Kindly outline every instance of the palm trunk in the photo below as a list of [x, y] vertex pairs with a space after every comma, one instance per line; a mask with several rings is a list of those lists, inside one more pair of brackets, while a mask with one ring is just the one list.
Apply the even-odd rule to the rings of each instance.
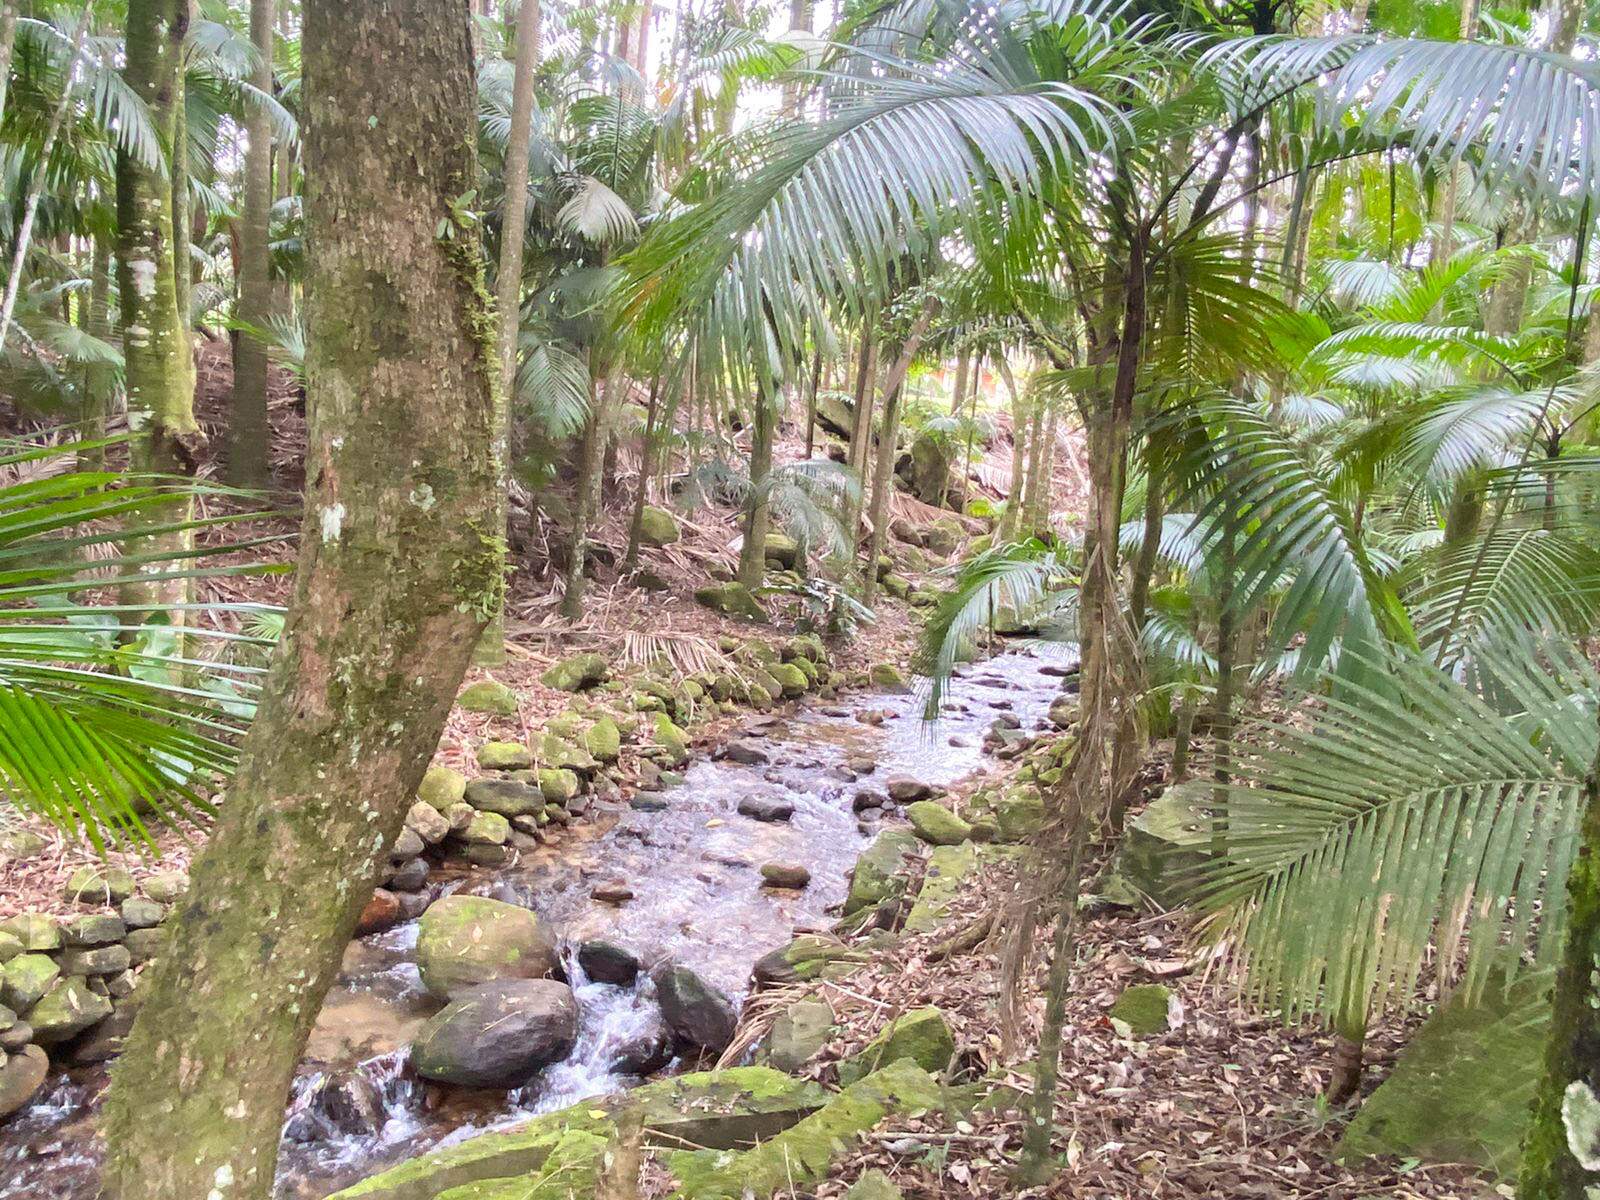
[[1007, 359], [1003, 355], [999, 361], [1001, 374], [1010, 395], [1013, 427], [1012, 444], [1011, 481], [1005, 509], [1002, 514], [996, 534], [996, 543], [1008, 541], [1017, 535], [1021, 524], [1021, 511], [1026, 481], [1027, 439], [1028, 418], [1025, 389], [1019, 390]]
[[625, 574], [634, 570], [638, 563], [644, 511], [646, 506], [649, 480], [653, 472], [655, 442], [659, 439], [657, 428], [661, 381], [659, 373], [651, 379], [645, 428], [642, 436], [639, 478], [630, 525], [628, 541], [622, 566]]
[[952, 396], [951, 411], [952, 415], [959, 416], [965, 403], [971, 364], [971, 355], [969, 351], [963, 351], [958, 358]]
[[[88, 0], [83, 9], [73, 35], [62, 93], [52, 113], [24, 202], [22, 219], [16, 235], [14, 253], [3, 299], [0, 303], [0, 350], [4, 349], [14, 314], [34, 222], [48, 176], [48, 163], [71, 103], [74, 87], [75, 68], [93, 16], [94, 0]], [[0, 88], [4, 87], [3, 75], [9, 71], [10, 44], [6, 48], [5, 72], [0, 72]], [[10, 17], [13, 40], [15, 16], [14, 11]]]
[[869, 451], [877, 365], [878, 348], [869, 322], [863, 333], [855, 390], [847, 463], [859, 476], [864, 474], [870, 456]]
[[589, 529], [597, 514], [604, 452], [609, 433], [609, 411], [622, 378], [621, 370], [612, 370], [598, 389], [592, 380], [589, 409], [581, 439], [578, 475], [573, 513], [569, 562], [566, 573], [566, 587], [560, 608], [561, 615], [573, 621], [582, 615]]
[[[193, 325], [192, 300], [193, 289], [192, 236], [192, 205], [191, 201], [186, 93], [186, 45], [179, 44], [176, 74], [176, 92], [173, 108], [173, 127], [170, 156], [172, 201], [172, 221], [175, 297], [179, 322], [187, 344]], [[194, 18], [194, 0], [181, 0], [181, 18], [186, 29]]]
[[1034, 444], [1031, 449], [1027, 497], [1024, 506], [1024, 515], [1029, 532], [1048, 532], [1051, 482], [1054, 470], [1059, 407], [1041, 403], [1041, 413], [1035, 416]]
[[1175, 720], [1175, 730], [1170, 782], [1175, 785], [1187, 779], [1189, 771], [1189, 758], [1197, 704], [1195, 698], [1186, 692], [1180, 701]]
[[1152, 467], [1147, 476], [1143, 523], [1143, 535], [1138, 555], [1134, 562], [1130, 587], [1130, 612], [1134, 632], [1143, 630], [1147, 615], [1149, 594], [1158, 553], [1163, 522], [1165, 497], [1160, 474]]
[[760, 586], [765, 572], [765, 545], [770, 522], [770, 508], [766, 498], [766, 484], [773, 465], [773, 442], [777, 418], [776, 397], [763, 383], [756, 400], [749, 465], [750, 498], [748, 502], [743, 541], [738, 567], [738, 580], [750, 589]]
[[10, 68], [14, 49], [16, 25], [18, 17], [17, 6], [9, 0], [0, 0], [0, 119], [3, 119], [7, 96]]
[[[102, 1185], [107, 1200], [265, 1200], [272, 1195], [282, 1116], [296, 1065], [351, 934], [435, 747], [474, 643], [502, 585], [488, 521], [499, 471], [493, 452], [491, 314], [481, 300], [482, 258], [472, 240], [434, 238], [438, 220], [474, 179], [475, 103], [465, 0], [305, 0], [306, 165], [316, 182], [308, 207], [311, 423], [306, 514], [292, 610], [219, 823], [191, 870], [193, 885], [169, 926], [169, 945], [143, 986], [141, 1011], [115, 1070], [103, 1118], [108, 1150]], [[177, 14], [136, 0], [130, 25], [130, 66], [150, 62], [150, 35]], [[379, 132], [367, 126], [372, 112], [384, 114]]]
[[819, 393], [822, 383], [823, 358], [821, 346], [819, 343], [814, 349], [810, 385], [807, 398], [805, 441], [805, 457], [808, 461], [814, 456], [816, 420]]
[[938, 308], [937, 300], [927, 300], [909, 331], [898, 356], [885, 376], [884, 385], [885, 396], [877, 457], [873, 476], [869, 514], [870, 526], [863, 591], [863, 602], [870, 606], [875, 595], [878, 574], [877, 563], [885, 538], [889, 492], [892, 488], [902, 393], [905, 379]]
[[[82, 415], [83, 438], [92, 443], [106, 437], [115, 396], [115, 369], [108, 364], [94, 363], [85, 369], [84, 408]], [[97, 236], [91, 240], [91, 286], [87, 330], [92, 336], [105, 340], [111, 336], [110, 307], [110, 248], [105, 240]], [[85, 468], [97, 470], [105, 467], [104, 447], [89, 450], [79, 455], [79, 460]]]
[[[245, 158], [243, 216], [240, 226], [239, 315], [243, 324], [264, 328], [275, 311], [270, 266], [270, 218], [272, 203], [272, 133], [270, 119], [263, 105], [250, 104], [246, 114], [247, 148]], [[228, 460], [230, 481], [242, 487], [263, 487], [270, 483], [268, 389], [269, 365], [266, 346], [254, 335], [242, 331], [234, 340], [234, 374]], [[252, 0], [250, 13], [251, 39], [260, 57], [252, 82], [269, 96], [273, 91], [272, 63], [275, 37], [275, 0]]]

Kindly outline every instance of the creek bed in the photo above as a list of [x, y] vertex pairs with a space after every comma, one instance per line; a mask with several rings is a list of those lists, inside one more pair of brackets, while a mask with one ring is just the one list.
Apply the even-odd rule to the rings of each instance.
[[[505, 867], [450, 874], [437, 889], [486, 895], [532, 907], [562, 940], [580, 1011], [580, 1034], [573, 1053], [512, 1093], [424, 1087], [405, 1070], [410, 1037], [439, 1005], [425, 995], [412, 959], [416, 921], [352, 943], [314, 1031], [295, 1090], [280, 1165], [280, 1196], [315, 1200], [408, 1156], [638, 1082], [609, 1069], [619, 1043], [644, 1031], [657, 1012], [648, 978], [629, 988], [587, 982], [569, 950], [585, 939], [603, 937], [631, 948], [648, 968], [667, 959], [687, 966], [740, 1001], [755, 961], [799, 932], [825, 928], [847, 889], [847, 876], [876, 827], [853, 812], [854, 794], [899, 773], [944, 786], [982, 767], [981, 740], [994, 718], [1008, 712], [1027, 730], [1039, 728], [1062, 683], [1048, 662], [1026, 654], [1008, 654], [961, 669], [937, 724], [920, 721], [920, 696], [863, 693], [745, 722], [735, 739], [765, 755], [765, 764], [697, 758], [660, 812], [615, 806], [562, 841]], [[106, 1074], [92, 1068], [54, 1076], [38, 1100], [0, 1127], [0, 1200], [93, 1200], [97, 1192], [99, 1148], [92, 1117]], [[309, 1114], [313, 1092], [331, 1080], [348, 1087], [362, 1132], [339, 1134]], [[812, 874], [807, 888], [790, 892], [761, 886], [760, 866], [769, 861], [799, 863]], [[741, 798], [768, 794], [794, 805], [790, 821], [767, 823], [737, 813]], [[595, 901], [589, 893], [600, 882], [623, 882], [635, 895], [621, 905]], [[875, 768], [852, 782], [846, 760]], [[882, 712], [882, 724], [863, 723], [856, 713]]]

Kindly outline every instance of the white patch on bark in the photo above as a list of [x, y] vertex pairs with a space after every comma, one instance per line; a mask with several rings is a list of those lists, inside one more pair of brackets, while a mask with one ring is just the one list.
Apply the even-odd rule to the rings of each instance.
[[410, 500], [412, 504], [425, 512], [430, 511], [437, 502], [431, 486], [423, 482], [410, 492]]
[[1569, 1149], [1582, 1168], [1588, 1172], [1600, 1171], [1600, 1100], [1584, 1081], [1578, 1080], [1568, 1084], [1563, 1096], [1562, 1117]]
[[324, 543], [335, 541], [340, 537], [342, 530], [342, 523], [347, 511], [343, 503], [337, 503], [323, 509], [320, 516], [321, 537]]
[[214, 1186], [208, 1195], [207, 1200], [224, 1200], [226, 1189], [230, 1188], [234, 1181], [234, 1173], [231, 1164], [224, 1164], [217, 1168], [214, 1174]]
[[142, 259], [134, 259], [127, 266], [132, 277], [135, 293], [140, 299], [149, 300], [155, 296], [157, 267], [154, 261]]

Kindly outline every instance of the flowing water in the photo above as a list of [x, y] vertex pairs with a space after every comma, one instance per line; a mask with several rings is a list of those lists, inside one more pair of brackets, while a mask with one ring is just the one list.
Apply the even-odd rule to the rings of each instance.
[[[631, 948], [647, 967], [668, 959], [690, 966], [738, 1000], [744, 995], [753, 962], [798, 932], [825, 928], [875, 824], [858, 819], [852, 802], [858, 789], [879, 790], [893, 773], [945, 785], [982, 767], [981, 739], [995, 718], [1010, 713], [1026, 731], [1039, 727], [1061, 684], [1060, 666], [1023, 654], [1007, 654], [961, 670], [937, 724], [923, 723], [917, 696], [851, 695], [845, 702], [747, 721], [737, 739], [768, 761], [696, 760], [660, 811], [635, 811], [622, 804], [508, 868], [435, 875], [437, 893], [461, 890], [527, 905], [562, 938], [580, 1013], [580, 1035], [571, 1055], [510, 1094], [424, 1086], [406, 1071], [407, 1045], [438, 1004], [425, 995], [411, 957], [418, 931], [415, 921], [352, 943], [312, 1036], [292, 1097], [280, 1167], [280, 1195], [293, 1200], [315, 1200], [412, 1154], [637, 1083], [618, 1062], [659, 1035], [659, 1015], [648, 978], [632, 988], [589, 982], [571, 952], [583, 940], [600, 936]], [[106, 1074], [96, 1069], [55, 1076], [37, 1101], [0, 1128], [0, 1200], [93, 1200], [99, 1155], [92, 1114]], [[802, 864], [812, 875], [803, 892], [761, 887], [759, 867], [772, 860]], [[741, 799], [762, 794], [794, 804], [792, 820], [766, 824], [737, 813]], [[620, 905], [595, 901], [589, 893], [600, 883], [624, 883], [635, 895]], [[880, 725], [857, 719], [870, 711], [883, 715]]]

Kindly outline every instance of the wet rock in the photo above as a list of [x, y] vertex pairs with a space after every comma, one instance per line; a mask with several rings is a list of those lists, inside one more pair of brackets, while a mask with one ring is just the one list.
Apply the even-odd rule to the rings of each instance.
[[448, 767], [429, 766], [418, 788], [418, 799], [443, 812], [463, 801], [467, 781], [461, 773]]
[[906, 695], [911, 689], [904, 675], [898, 667], [893, 664], [885, 662], [872, 665], [869, 669], [868, 676], [869, 684], [877, 690]]
[[539, 677], [544, 685], [558, 691], [575, 692], [591, 688], [605, 680], [609, 674], [609, 666], [604, 656], [593, 651], [572, 656], [555, 663]]
[[425, 887], [429, 872], [429, 866], [426, 859], [417, 856], [392, 870], [386, 885], [396, 892], [416, 892]]
[[753, 766], [765, 765], [770, 761], [769, 756], [762, 748], [750, 742], [733, 742], [723, 749], [719, 757], [737, 764]]
[[920, 800], [909, 805], [905, 812], [916, 834], [924, 841], [936, 846], [953, 846], [969, 839], [972, 831], [968, 823], [949, 809], [931, 800]]
[[781, 889], [798, 890], [806, 888], [811, 880], [811, 873], [804, 865], [780, 862], [766, 862], [761, 866], [760, 871], [764, 883], [772, 887]]
[[63, 950], [56, 958], [64, 974], [74, 976], [99, 976], [112, 975], [128, 969], [131, 964], [129, 952], [120, 942], [107, 945]]
[[1108, 1012], [1110, 1019], [1124, 1023], [1135, 1037], [1147, 1037], [1168, 1031], [1169, 1025], [1169, 1007], [1172, 994], [1169, 988], [1160, 984], [1141, 984], [1125, 988]]
[[331, 1132], [347, 1136], [370, 1136], [380, 1132], [387, 1120], [382, 1094], [374, 1081], [360, 1070], [348, 1070], [326, 1076], [318, 1082], [308, 1105], [322, 1120]]
[[762, 1044], [758, 1057], [778, 1070], [790, 1073], [797, 1072], [814, 1058], [828, 1042], [833, 1028], [833, 1011], [825, 1001], [801, 998], [777, 1017]]
[[613, 904], [621, 904], [633, 899], [635, 895], [634, 891], [627, 885], [619, 881], [607, 881], [599, 884], [592, 888], [590, 894], [591, 898], [601, 902]]
[[594, 982], [626, 987], [634, 985], [640, 970], [640, 962], [632, 951], [617, 943], [602, 939], [591, 939], [581, 944], [578, 951], [578, 962], [585, 975]]
[[757, 622], [766, 623], [768, 619], [766, 612], [747, 587], [737, 582], [727, 582], [705, 586], [696, 590], [693, 595], [697, 603], [723, 615], [741, 617]]
[[465, 990], [424, 1026], [412, 1044], [412, 1067], [419, 1076], [430, 1081], [482, 1088], [515, 1088], [526, 1082], [537, 1070], [567, 1056], [576, 1041], [578, 1010], [572, 991], [566, 984], [547, 979], [504, 979]]
[[426, 847], [426, 843], [416, 831], [408, 827], [403, 827], [390, 849], [389, 855], [391, 862], [399, 863], [420, 856]]
[[710, 985], [689, 967], [667, 964], [656, 970], [653, 976], [664, 1019], [678, 1046], [713, 1054], [720, 1053], [732, 1040], [737, 1024], [737, 1013], [728, 997]]
[[48, 1074], [49, 1060], [44, 1050], [37, 1046], [29, 1045], [10, 1055], [0, 1070], [0, 1120], [5, 1118], [25, 1107], [41, 1089]]
[[581, 781], [574, 771], [564, 768], [541, 768], [537, 774], [539, 790], [542, 798], [547, 804], [566, 805], [579, 795], [581, 788]]
[[861, 755], [851, 755], [845, 759], [845, 765], [858, 775], [870, 775], [876, 772], [877, 764], [875, 759]]
[[384, 888], [376, 888], [359, 915], [354, 933], [356, 937], [362, 937], [389, 929], [401, 922], [399, 899], [394, 893]]
[[862, 789], [855, 792], [852, 802], [853, 811], [859, 812], [887, 807], [890, 803], [888, 796], [884, 793], [873, 789]]
[[937, 1007], [928, 1006], [902, 1015], [891, 1022], [861, 1051], [837, 1064], [841, 1085], [847, 1086], [881, 1067], [908, 1058], [924, 1070], [934, 1074], [942, 1073], [949, 1065], [955, 1053], [955, 1039]]
[[834, 978], [847, 973], [866, 959], [864, 952], [854, 950], [836, 938], [819, 934], [803, 934], [792, 939], [790, 943], [766, 954], [754, 964], [752, 979], [760, 986], [787, 985], [819, 978]]
[[666, 1067], [674, 1056], [672, 1037], [664, 1023], [657, 1021], [644, 1030], [624, 1040], [616, 1047], [609, 1064], [609, 1069], [615, 1073], [637, 1076], [650, 1075]]
[[858, 861], [852, 873], [850, 888], [843, 909], [843, 915], [848, 916], [865, 909], [875, 907], [884, 901], [904, 894], [906, 881], [902, 873], [908, 859], [916, 854], [917, 838], [907, 830], [886, 830], [878, 835]]
[[470, 848], [474, 846], [503, 846], [509, 838], [510, 832], [509, 822], [505, 816], [492, 812], [480, 811], [475, 813], [467, 827], [460, 835], [461, 840]]
[[442, 812], [425, 802], [419, 801], [412, 805], [405, 820], [406, 827], [412, 831], [427, 845], [437, 845], [445, 839], [451, 831], [449, 820]]
[[127, 926], [119, 916], [104, 914], [92, 914], [72, 919], [61, 930], [63, 944], [70, 947], [97, 947], [120, 941], [127, 933]]
[[536, 979], [552, 975], [559, 964], [555, 944], [537, 916], [527, 909], [481, 897], [452, 895], [435, 902], [421, 918], [415, 960], [425, 988], [435, 997], [450, 998], [462, 990], [498, 979]]
[[520, 780], [500, 777], [484, 777], [467, 784], [465, 791], [465, 802], [480, 812], [493, 813], [506, 818], [542, 812], [547, 799], [541, 788], [531, 783]]
[[118, 904], [134, 894], [135, 884], [131, 873], [122, 868], [85, 866], [74, 871], [68, 879], [63, 890], [65, 898], [70, 901], [87, 904]]
[[1078, 700], [1075, 696], [1062, 695], [1056, 698], [1051, 704], [1048, 711], [1048, 719], [1056, 727], [1063, 730], [1070, 729], [1077, 723], [1079, 707]]
[[[511, 853], [506, 844], [479, 843], [464, 846], [462, 857], [471, 865], [486, 868], [497, 868], [503, 866], [510, 861]], [[509, 842], [510, 835], [508, 830], [507, 838]]]
[[518, 711], [518, 696], [510, 687], [493, 680], [483, 680], [470, 685], [458, 695], [457, 706], [466, 711], [514, 717]]
[[486, 770], [502, 770], [507, 771], [530, 768], [533, 764], [532, 750], [519, 742], [491, 741], [480, 746], [477, 752], [477, 761], [480, 768]]
[[768, 668], [768, 673], [779, 686], [783, 697], [794, 698], [804, 695], [808, 687], [808, 679], [799, 667], [791, 663], [775, 663]]
[[677, 519], [669, 510], [647, 504], [642, 510], [640, 528], [640, 541], [645, 545], [658, 548], [677, 542], [681, 537], [681, 531]]
[[41, 999], [60, 978], [61, 972], [57, 963], [45, 954], [29, 953], [13, 959], [0, 969], [0, 1002], [19, 1013], [24, 1012]]
[[110, 1001], [89, 988], [86, 980], [80, 977], [61, 978], [30, 1010], [27, 1017], [38, 1043], [46, 1047], [67, 1041], [111, 1014], [112, 1006]]
[[123, 902], [120, 908], [121, 917], [126, 929], [139, 929], [152, 927], [164, 920], [168, 911], [167, 906], [154, 900], [137, 897], [133, 897]]
[[1013, 714], [1003, 712], [993, 718], [990, 724], [990, 731], [1001, 735], [1004, 731], [1020, 729], [1022, 723], [1020, 719]]
[[758, 821], [770, 823], [789, 821], [793, 815], [795, 807], [792, 801], [774, 796], [757, 794], [744, 797], [738, 803], [737, 810], [739, 814]]
[[931, 799], [938, 792], [932, 785], [908, 775], [893, 775], [885, 782], [889, 797], [897, 804], [906, 805]]
[[47, 951], [59, 948], [62, 944], [60, 924], [52, 917], [38, 913], [24, 913], [0, 922], [0, 933], [8, 934], [17, 939], [25, 951]]
[[615, 763], [620, 756], [621, 732], [615, 721], [608, 717], [602, 717], [586, 730], [584, 736], [585, 749], [596, 760], [603, 763]]

